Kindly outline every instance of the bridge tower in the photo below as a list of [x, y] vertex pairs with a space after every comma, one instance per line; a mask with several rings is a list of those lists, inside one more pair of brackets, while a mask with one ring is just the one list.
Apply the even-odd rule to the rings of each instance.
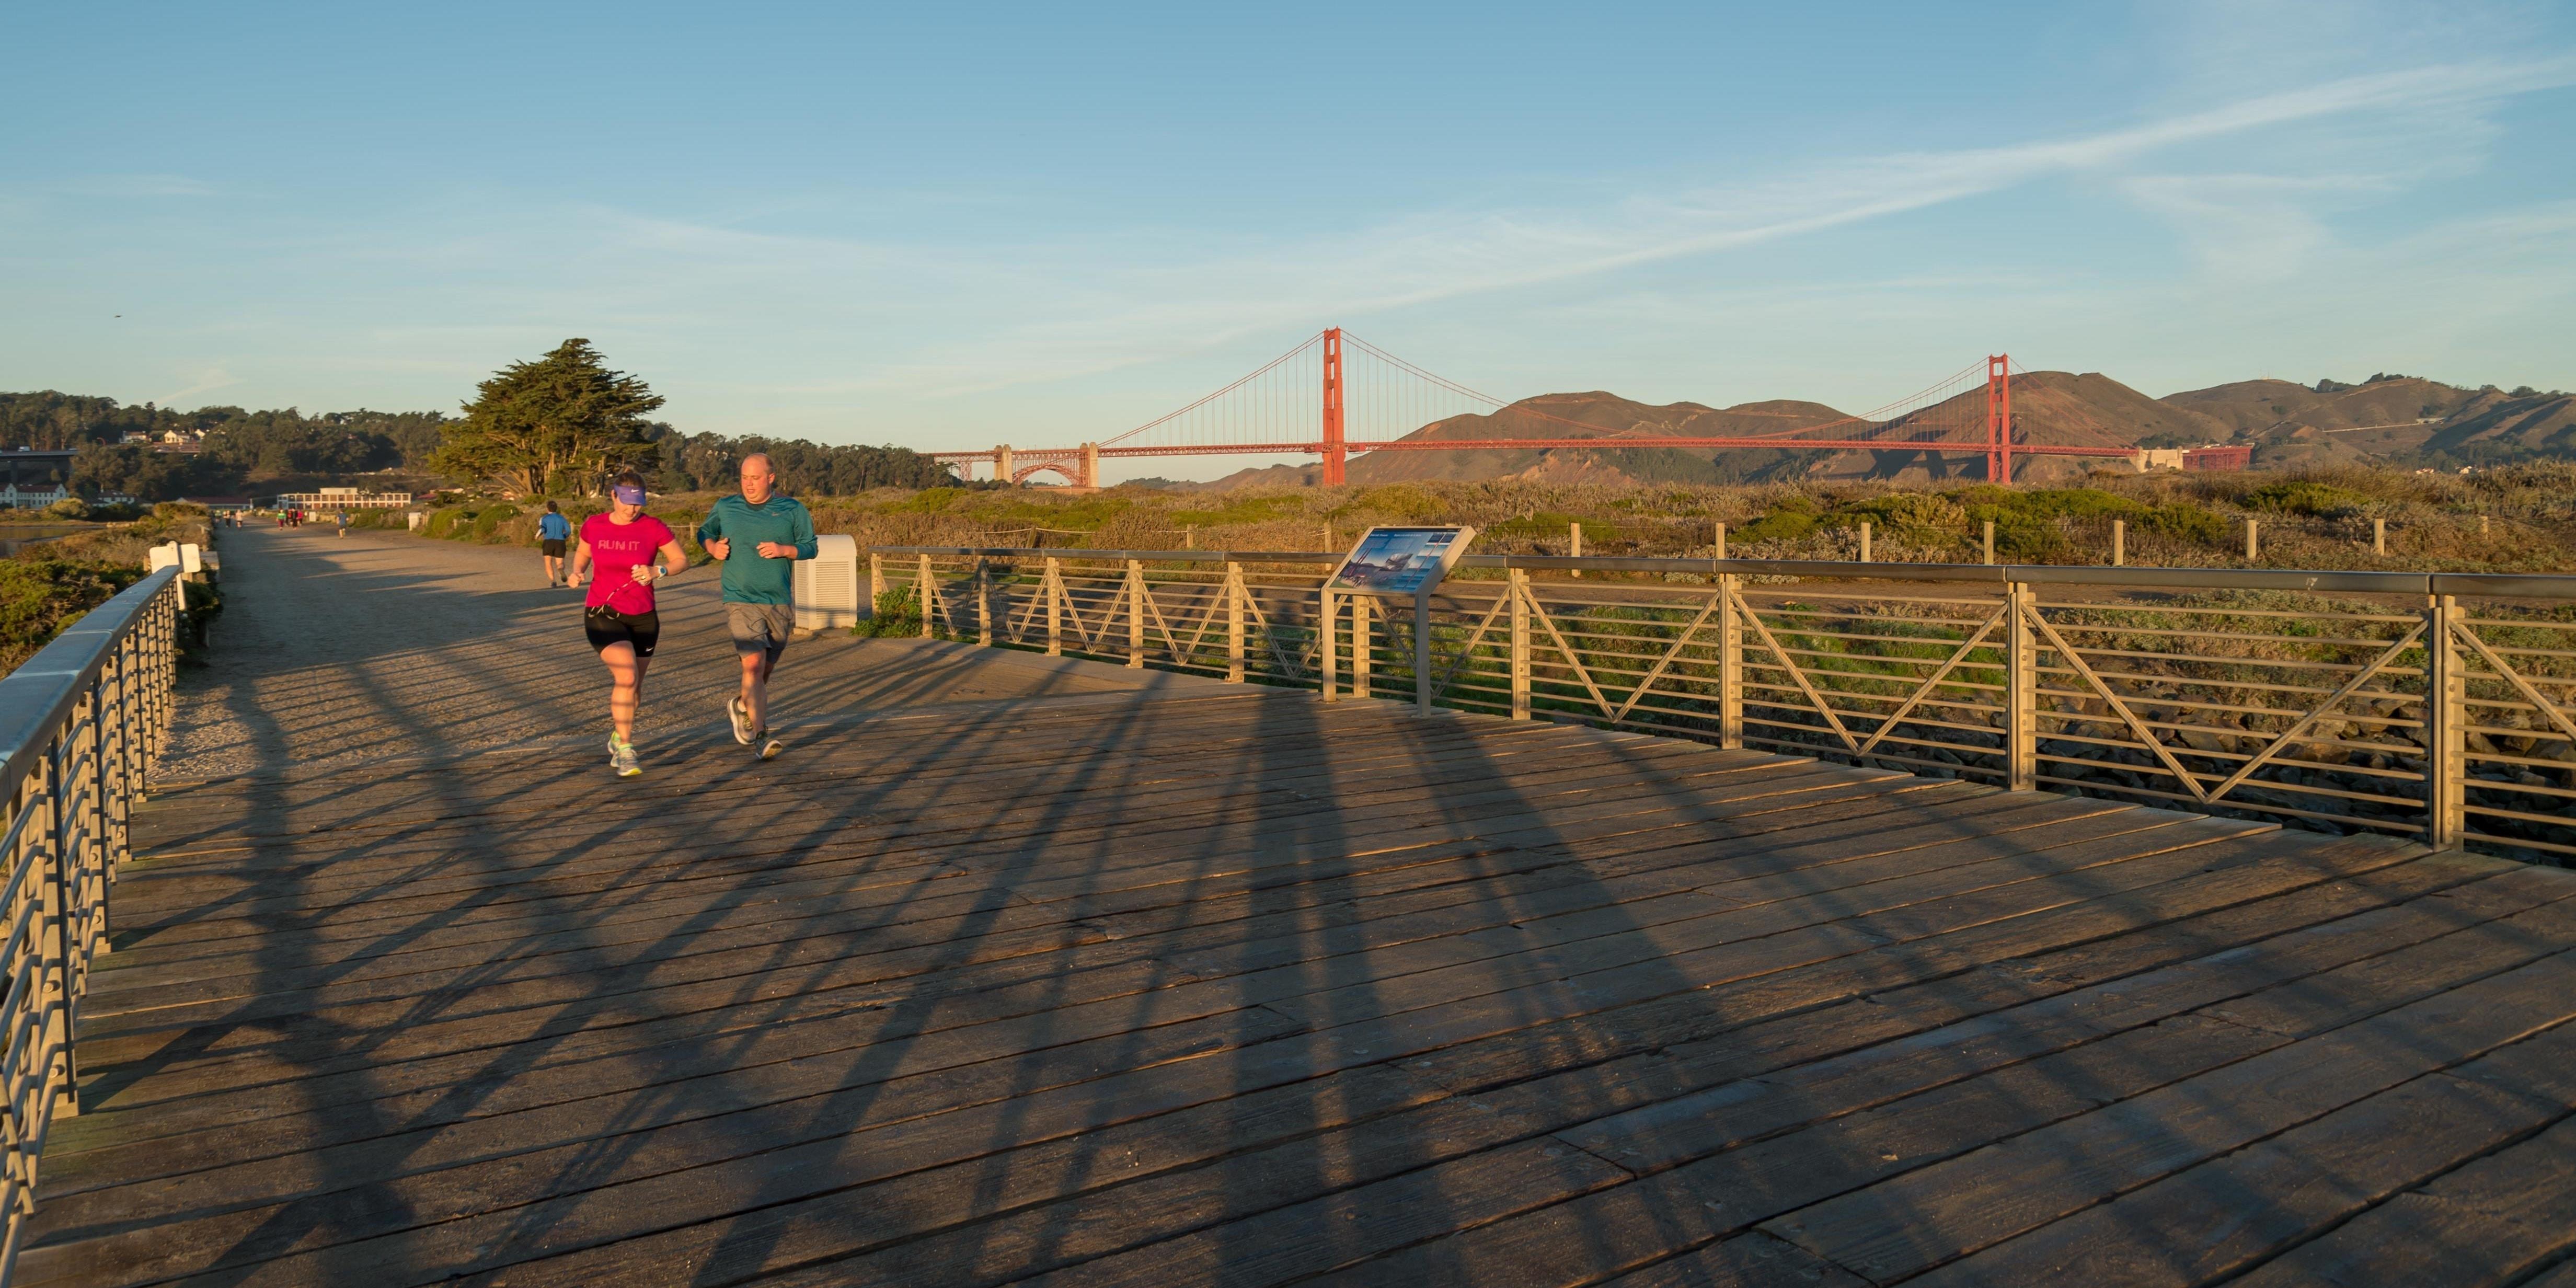
[[2008, 355], [1991, 355], [1988, 360], [1987, 403], [1987, 430], [1988, 434], [1987, 477], [1990, 482], [2009, 483], [2011, 479], [2011, 447], [2012, 419]]
[[1081, 457], [1077, 485], [1084, 488], [1097, 488], [1099, 484], [1099, 447], [1097, 443], [1087, 442], [1081, 445]]
[[1345, 480], [1345, 436], [1342, 331], [1337, 327], [1323, 331], [1322, 368], [1322, 484], [1328, 486], [1341, 485]]
[[1011, 446], [1007, 443], [997, 445], [994, 454], [994, 478], [997, 482], [1009, 484], [1014, 482], [1014, 464]]

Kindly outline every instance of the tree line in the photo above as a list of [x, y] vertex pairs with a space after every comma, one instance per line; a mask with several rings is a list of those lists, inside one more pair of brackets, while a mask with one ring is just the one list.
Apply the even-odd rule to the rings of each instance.
[[[801, 495], [851, 494], [878, 487], [954, 486], [956, 477], [926, 455], [892, 446], [833, 445], [752, 435], [687, 434], [650, 416], [664, 404], [640, 378], [611, 370], [587, 340], [571, 339], [536, 360], [512, 364], [484, 382], [460, 414], [360, 410], [306, 415], [294, 408], [255, 411], [214, 405], [189, 411], [51, 391], [0, 394], [0, 449], [76, 450], [71, 489], [89, 498], [111, 491], [150, 501], [239, 492], [261, 480], [339, 479], [391, 469], [435, 485], [493, 488], [523, 496], [598, 494], [617, 470], [636, 467], [661, 491], [730, 490], [743, 456], [768, 452], [784, 490]], [[166, 452], [121, 441], [131, 432], [157, 441], [173, 430], [204, 437], [197, 453]]]

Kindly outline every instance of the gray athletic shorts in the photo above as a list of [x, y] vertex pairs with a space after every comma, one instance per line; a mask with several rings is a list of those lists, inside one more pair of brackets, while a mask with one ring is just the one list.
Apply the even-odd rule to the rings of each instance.
[[739, 654], [765, 653], [773, 661], [784, 653], [793, 624], [793, 608], [789, 605], [779, 605], [727, 602], [725, 606], [731, 635]]

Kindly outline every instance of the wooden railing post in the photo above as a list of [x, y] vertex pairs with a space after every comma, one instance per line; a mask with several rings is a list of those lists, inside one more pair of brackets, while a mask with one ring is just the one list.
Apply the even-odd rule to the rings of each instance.
[[924, 639], [932, 638], [936, 603], [934, 599], [933, 574], [930, 555], [924, 554], [919, 557], [917, 583], [921, 615], [920, 637]]
[[872, 551], [870, 555], [870, 597], [869, 606], [872, 612], [876, 603], [885, 594], [886, 586], [883, 554]]
[[1527, 575], [1523, 569], [1510, 568], [1505, 592], [1509, 599], [1509, 649], [1510, 719], [1524, 721], [1531, 718], [1531, 646]]
[[1317, 630], [1321, 700], [1329, 703], [1337, 700], [1337, 659], [1336, 622], [1337, 608], [1335, 594], [1327, 584], [1319, 589], [1319, 618]]
[[2125, 520], [2113, 519], [2111, 530], [2111, 563], [2113, 567], [2125, 566]]
[[1228, 661], [1227, 680], [1231, 683], [1244, 683], [1246, 678], [1246, 599], [1248, 595], [1239, 564], [1229, 561], [1226, 565], [1227, 657]]
[[1053, 557], [1045, 559], [1043, 592], [1046, 602], [1046, 653], [1050, 656], [1062, 656], [1062, 617], [1066, 608], [1059, 561]]
[[1744, 746], [1743, 657], [1743, 622], [1738, 610], [1740, 579], [1735, 573], [1721, 573], [1714, 579], [1721, 598], [1719, 617], [1719, 745], [1725, 748], [1740, 748]]
[[1375, 602], [1373, 596], [1353, 593], [1349, 598], [1348, 612], [1351, 644], [1351, 690], [1355, 697], [1373, 698], [1373, 663], [1375, 620]]
[[991, 582], [988, 562], [979, 557], [976, 569], [976, 580], [978, 636], [978, 645], [989, 648], [994, 644], [991, 619]]
[[2005, 754], [2008, 790], [2016, 792], [2036, 791], [2036, 637], [2028, 619], [2036, 599], [2027, 583], [2007, 583], [2007, 650]]
[[1125, 666], [1131, 669], [1142, 669], [1144, 665], [1145, 637], [1145, 603], [1146, 587], [1141, 561], [1130, 559], [1127, 564], [1127, 588], [1128, 658]]
[[2425, 707], [2425, 844], [2436, 850], [2460, 849], [2465, 839], [2466, 721], [2466, 678], [2455, 634], [2460, 613], [2454, 596], [2432, 596], [2427, 611], [2427, 691]]
[[1415, 702], [1419, 713], [1428, 714], [1433, 706], [1433, 697], [1431, 668], [1432, 650], [1431, 592], [1429, 586], [1416, 591], [1413, 636], [1413, 666], [1415, 677]]

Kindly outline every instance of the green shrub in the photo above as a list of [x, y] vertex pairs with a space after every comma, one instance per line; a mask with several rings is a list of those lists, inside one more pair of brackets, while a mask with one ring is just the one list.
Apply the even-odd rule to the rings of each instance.
[[2245, 494], [2240, 501], [2249, 508], [2310, 516], [2325, 517], [2351, 512], [2366, 503], [2368, 498], [2355, 491], [2309, 480], [2285, 480], [2265, 484]]
[[476, 513], [471, 523], [471, 538], [477, 542], [490, 542], [502, 524], [518, 517], [520, 513], [516, 507], [505, 504], [495, 504]]
[[921, 621], [917, 597], [911, 587], [888, 588], [875, 598], [872, 617], [852, 627], [853, 634], [865, 637], [907, 637], [920, 635]]
[[473, 511], [466, 507], [459, 506], [438, 509], [432, 512], [425, 525], [425, 534], [434, 539], [446, 539], [452, 536], [459, 524], [470, 524], [473, 518]]
[[74, 496], [61, 499], [47, 506], [43, 512], [46, 517], [67, 520], [85, 520], [89, 514], [89, 504], [81, 498]]
[[1777, 540], [1795, 540], [1808, 536], [1818, 524], [1811, 508], [1784, 507], [1776, 509], [1730, 534], [1731, 540], [1749, 544]]
[[2225, 518], [2198, 505], [2188, 502], [2170, 502], [2150, 506], [2137, 522], [2141, 530], [2181, 540], [2213, 545], [2226, 541], [2231, 527]]

